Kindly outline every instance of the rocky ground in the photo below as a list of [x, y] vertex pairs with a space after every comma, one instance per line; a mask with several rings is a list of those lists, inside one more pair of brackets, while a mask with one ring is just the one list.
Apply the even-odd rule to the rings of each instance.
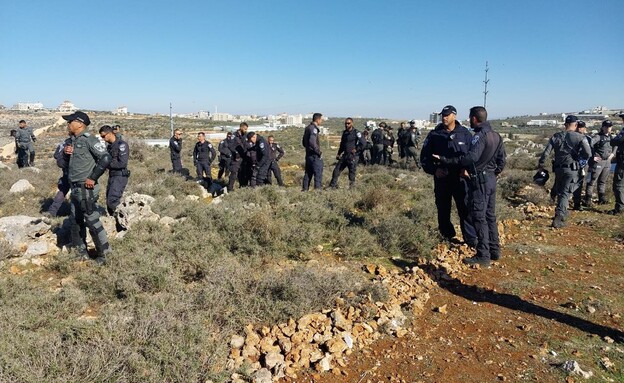
[[592, 212], [574, 213], [571, 225], [561, 230], [548, 229], [550, 209], [533, 209], [526, 220], [509, 226], [502, 260], [488, 269], [464, 268], [450, 274], [450, 278], [439, 278], [435, 276], [439, 270], [429, 269], [437, 283], [429, 292], [430, 298], [422, 315], [414, 318], [405, 336], [400, 338], [385, 336], [370, 346], [345, 357], [345, 366], [337, 368], [331, 373], [307, 372], [285, 382], [491, 382], [498, 381], [521, 382], [624, 382], [624, 331], [622, 290], [624, 286], [624, 259], [621, 254], [624, 246], [620, 238], [612, 238], [612, 229], [621, 226], [621, 220]]

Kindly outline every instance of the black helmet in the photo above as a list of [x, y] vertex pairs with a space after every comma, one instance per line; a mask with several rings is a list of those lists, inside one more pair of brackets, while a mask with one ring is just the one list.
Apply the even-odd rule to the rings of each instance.
[[537, 172], [533, 177], [533, 179], [534, 183], [540, 186], [544, 186], [548, 180], [549, 178], [549, 173], [546, 169], [541, 169], [537, 171]]

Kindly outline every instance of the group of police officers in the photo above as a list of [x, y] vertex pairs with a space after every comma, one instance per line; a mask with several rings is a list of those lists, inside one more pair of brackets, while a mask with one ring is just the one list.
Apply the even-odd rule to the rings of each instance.
[[[501, 136], [491, 128], [485, 107], [477, 106], [470, 109], [469, 119], [474, 135], [456, 119], [457, 109], [447, 104], [440, 113], [442, 120], [427, 136], [422, 145], [420, 156], [416, 159], [420, 133], [412, 120], [408, 129], [403, 123], [398, 135], [399, 154], [408, 166], [412, 161], [433, 177], [439, 234], [450, 241], [455, 241], [456, 233], [451, 220], [452, 201], [456, 205], [464, 243], [477, 250], [475, 256], [464, 259], [465, 263], [487, 266], [501, 255], [496, 215], [496, 179], [505, 167], [505, 147]], [[59, 190], [48, 212], [54, 216], [71, 189], [71, 243], [80, 256], [87, 259], [86, 230], [90, 232], [96, 247], [96, 263], [106, 264], [106, 256], [111, 250], [96, 204], [99, 193], [98, 179], [108, 170], [109, 174], [106, 192], [107, 212], [112, 215], [120, 202], [130, 174], [128, 169], [129, 147], [119, 132], [119, 126], [104, 125], [99, 129], [100, 140], [86, 131], [91, 121], [86, 113], [79, 111], [62, 117], [67, 121], [69, 137], [58, 146], [54, 156], [62, 172], [58, 185]], [[624, 150], [615, 151], [614, 147], [624, 145], [624, 129], [616, 136], [611, 135], [612, 123], [609, 119], [602, 123], [601, 131], [594, 136], [586, 135], [586, 125], [575, 116], [570, 115], [565, 118], [565, 129], [551, 137], [538, 162], [538, 168], [543, 170], [546, 159], [553, 152], [554, 189], [557, 205], [552, 226], [558, 228], [565, 225], [569, 200], [574, 195], [574, 209], [591, 206], [594, 186], [598, 188], [598, 204], [608, 203], [605, 192], [612, 157], [617, 158], [613, 187], [616, 203], [610, 214], [620, 214], [624, 208]], [[248, 132], [248, 123], [242, 122], [234, 133], [228, 132], [216, 150], [200, 131], [192, 155], [198, 180], [211, 182], [211, 165], [219, 154], [218, 179], [228, 175], [227, 190], [232, 191], [237, 180], [240, 186], [259, 186], [272, 183], [272, 173], [280, 186], [284, 185], [278, 162], [286, 153], [271, 135], [267, 139], [254, 132]], [[391, 165], [394, 141], [391, 127], [382, 122], [377, 128], [370, 121], [362, 133], [356, 129], [352, 118], [346, 118], [329, 187], [337, 188], [340, 174], [347, 167], [350, 186], [355, 184], [357, 163]], [[323, 160], [320, 141], [320, 129], [323, 119], [322, 113], [315, 113], [310, 124], [304, 130], [302, 144], [305, 149], [305, 162], [302, 191], [308, 191], [313, 180], [315, 189], [322, 189]], [[22, 120], [19, 127], [24, 131], [15, 135], [17, 148], [24, 151], [17, 159], [32, 165], [34, 158], [32, 129]], [[169, 145], [173, 172], [182, 173], [182, 144], [181, 131], [176, 129]], [[587, 182], [584, 199], [581, 199], [584, 178]]]
[[[219, 142], [217, 149], [206, 139], [204, 131], [197, 134], [197, 140], [192, 155], [197, 174], [196, 180], [210, 189], [212, 183], [211, 166], [216, 159], [218, 150], [218, 177], [220, 181], [224, 175], [228, 177], [227, 191], [233, 191], [237, 180], [240, 188], [247, 186], [254, 187], [272, 183], [272, 176], [275, 176], [276, 181], [279, 186], [284, 186], [278, 161], [286, 154], [282, 147], [275, 141], [273, 136], [264, 137], [254, 132], [248, 132], [248, 124], [244, 122], [239, 125], [239, 129], [234, 133], [228, 132], [225, 139]], [[183, 174], [181, 149], [182, 145], [181, 131], [177, 128], [169, 144], [171, 161], [174, 173]]]
[[[544, 175], [546, 159], [553, 151], [552, 170], [555, 175], [554, 185], [551, 192], [551, 196], [556, 198], [556, 207], [552, 225], [556, 228], [564, 227], [568, 214], [569, 201], [572, 197], [574, 210], [581, 210], [585, 207], [592, 207], [594, 187], [597, 186], [598, 198], [597, 203], [602, 205], [610, 203], [606, 197], [607, 180], [611, 169], [612, 158], [616, 159], [616, 165], [613, 180], [613, 191], [615, 199], [615, 207], [607, 213], [614, 215], [621, 214], [624, 209], [624, 128], [615, 137], [612, 133], [613, 124], [611, 120], [604, 120], [598, 133], [594, 135], [587, 134], [586, 123], [579, 120], [577, 116], [569, 115], [565, 118], [564, 130], [556, 133], [550, 138], [538, 162], [539, 171]], [[584, 199], [582, 197], [584, 180], [586, 182]], [[624, 113], [620, 113], [619, 117], [624, 121]]]

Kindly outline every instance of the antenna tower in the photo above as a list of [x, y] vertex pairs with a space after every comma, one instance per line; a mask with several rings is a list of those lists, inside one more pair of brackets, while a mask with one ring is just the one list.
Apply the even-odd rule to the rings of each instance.
[[484, 109], [486, 107], [487, 97], [488, 92], [487, 87], [489, 81], [488, 76], [489, 66], [488, 68], [488, 63], [486, 60], [485, 71], [485, 80], [483, 81], [484, 83], [484, 93], [483, 91], [484, 97], [484, 101], [483, 105]]

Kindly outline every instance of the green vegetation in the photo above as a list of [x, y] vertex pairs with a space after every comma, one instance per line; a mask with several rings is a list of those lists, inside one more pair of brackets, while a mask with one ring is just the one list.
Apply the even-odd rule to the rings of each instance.
[[[202, 195], [197, 185], [160, 170], [170, 168], [168, 149], [147, 147], [134, 140], [143, 137], [168, 137], [169, 127], [167, 118], [139, 116], [122, 120], [109, 116], [94, 116], [94, 126], [118, 121], [131, 145], [131, 179], [126, 193], [144, 193], [155, 197], [154, 212], [185, 220], [168, 228], [152, 221], [139, 223], [120, 240], [111, 240], [114, 251], [106, 268], [75, 262], [65, 252], [50, 258], [44, 268], [20, 275], [9, 274], [10, 262], [5, 262], [0, 271], [0, 382], [50, 382], [202, 382], [209, 378], [219, 382], [227, 376], [223, 371], [228, 349], [228, 338], [249, 323], [269, 325], [332, 305], [333, 298], [353, 291], [356, 300], [369, 294], [375, 299], [383, 299], [385, 291], [371, 285], [358, 266], [370, 259], [428, 257], [438, 241], [431, 176], [398, 168], [360, 167], [355, 188], [303, 193], [299, 192], [302, 173], [301, 129], [292, 128], [273, 133], [288, 153], [280, 163], [288, 188], [269, 187], [237, 190], [222, 198], [221, 204], [209, 204], [210, 200], [186, 201], [186, 194]], [[59, 171], [51, 161], [41, 159], [39, 175], [29, 170], [0, 171], [0, 216], [23, 214], [37, 216], [43, 204], [53, 196]], [[509, 159], [515, 169], [508, 169], [499, 180], [499, 219], [518, 217], [507, 201], [529, 183], [537, 149]], [[325, 155], [324, 185], [328, 185], [342, 119], [333, 119], [327, 124], [332, 134], [323, 144]], [[191, 166], [191, 153], [195, 138], [188, 133], [207, 129], [211, 125], [199, 120], [176, 120], [176, 126], [187, 132], [184, 143], [184, 166]], [[37, 189], [16, 197], [7, 191], [19, 178], [27, 178]], [[64, 136], [63, 126], [55, 127], [40, 145], [52, 146]], [[11, 250], [0, 241], [1, 262]], [[55, 230], [62, 226], [64, 218], [53, 219]], [[546, 199], [543, 190], [534, 196], [535, 201]], [[356, 125], [361, 130], [365, 120], [356, 119]], [[343, 186], [348, 182], [344, 173], [340, 181]]]

